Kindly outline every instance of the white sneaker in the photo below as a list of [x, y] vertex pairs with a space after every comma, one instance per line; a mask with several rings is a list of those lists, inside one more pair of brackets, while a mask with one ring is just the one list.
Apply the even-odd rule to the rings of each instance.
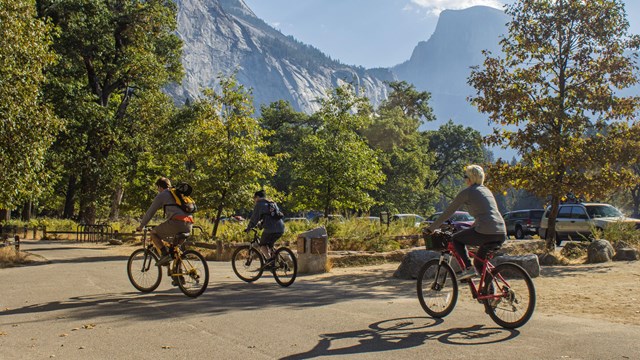
[[457, 279], [460, 281], [465, 280], [478, 276], [478, 275], [475, 268], [472, 266], [469, 267], [462, 271], [457, 275]]

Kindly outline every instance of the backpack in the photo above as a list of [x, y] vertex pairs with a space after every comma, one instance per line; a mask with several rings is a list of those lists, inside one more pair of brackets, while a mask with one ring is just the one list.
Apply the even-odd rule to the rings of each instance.
[[276, 203], [272, 201], [268, 201], [268, 210], [271, 217], [276, 220], [279, 220], [284, 218], [284, 214], [281, 212]]
[[177, 206], [183, 211], [188, 214], [191, 214], [197, 211], [197, 207], [195, 202], [190, 196], [192, 192], [192, 188], [189, 184], [183, 183], [179, 183], [174, 187], [170, 188], [170, 191], [173, 196]]

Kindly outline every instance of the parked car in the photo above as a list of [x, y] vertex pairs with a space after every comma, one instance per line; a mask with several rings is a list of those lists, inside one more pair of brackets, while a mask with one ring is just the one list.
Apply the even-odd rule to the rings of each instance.
[[393, 222], [401, 222], [409, 226], [414, 225], [412, 226], [419, 227], [424, 220], [425, 220], [422, 216], [415, 214], [394, 214], [391, 218], [392, 223]]
[[538, 231], [542, 217], [545, 211], [544, 209], [529, 209], [525, 210], [520, 210], [508, 212], [503, 215], [505, 221], [507, 236], [514, 235], [516, 239], [522, 239], [527, 235], [534, 235], [538, 234]]
[[[459, 230], [471, 227], [475, 221], [475, 218], [468, 213], [463, 211], [457, 211], [447, 220], [458, 230]], [[425, 224], [430, 224], [436, 221], [442, 214], [442, 212], [437, 212], [425, 219]]]
[[[556, 220], [556, 245], [559, 246], [563, 240], [584, 240], [592, 238], [592, 229], [604, 230], [610, 224], [619, 222], [634, 223], [637, 229], [640, 229], [640, 219], [629, 218], [623, 215], [618, 209], [611, 205], [602, 203], [577, 203], [575, 204], [560, 204], [559, 211]], [[547, 239], [548, 219], [550, 208], [548, 206], [542, 218], [539, 231], [540, 237]]]
[[380, 217], [370, 216], [366, 216], [362, 217], [357, 217], [356, 220], [365, 221], [369, 221], [373, 223], [378, 223], [381, 221]]

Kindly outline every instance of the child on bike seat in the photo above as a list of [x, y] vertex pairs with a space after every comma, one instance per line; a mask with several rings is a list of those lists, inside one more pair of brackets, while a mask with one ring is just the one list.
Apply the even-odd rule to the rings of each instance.
[[460, 206], [466, 205], [469, 213], [476, 219], [472, 227], [453, 233], [453, 246], [462, 259], [466, 268], [457, 276], [460, 281], [476, 276], [481, 269], [475, 269], [472, 265], [465, 245], [480, 246], [477, 255], [484, 260], [487, 250], [482, 246], [488, 244], [495, 245], [502, 244], [506, 239], [506, 229], [504, 221], [499, 211], [494, 197], [490, 190], [483, 185], [485, 175], [482, 167], [475, 165], [470, 165], [465, 168], [464, 180], [467, 187], [460, 192], [436, 221], [428, 227], [427, 232], [432, 232], [439, 228]]
[[136, 230], [141, 232], [158, 210], [162, 208], [165, 212], [165, 221], [159, 225], [154, 227], [150, 232], [150, 237], [157, 249], [161, 252], [161, 256], [156, 265], [161, 266], [169, 264], [172, 261], [169, 249], [163, 244], [162, 239], [174, 236], [179, 233], [190, 233], [193, 225], [193, 216], [184, 212], [177, 204], [173, 196], [170, 191], [171, 183], [169, 179], [162, 177], [155, 182], [158, 193], [142, 219], [140, 224]]
[[255, 206], [245, 232], [248, 232], [255, 227], [261, 220], [263, 230], [260, 242], [260, 248], [266, 259], [269, 259], [266, 264], [267, 266], [273, 260], [272, 258], [271, 249], [276, 241], [282, 236], [285, 230], [284, 222], [281, 218], [272, 216], [270, 209], [270, 204], [277, 209], [277, 205], [272, 201], [266, 198], [266, 194], [264, 190], [260, 190], [255, 193], [253, 198]]

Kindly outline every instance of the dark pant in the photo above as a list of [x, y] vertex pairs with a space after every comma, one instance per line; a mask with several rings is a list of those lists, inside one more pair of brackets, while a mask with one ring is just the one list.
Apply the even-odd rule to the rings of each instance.
[[[459, 231], [453, 234], [453, 243], [457, 253], [459, 254], [467, 268], [471, 266], [471, 262], [465, 245], [480, 246], [476, 254], [480, 258], [485, 259], [489, 248], [503, 243], [506, 239], [506, 234], [480, 234], [472, 227], [467, 229]], [[483, 246], [489, 244], [492, 246]], [[478, 267], [481, 264], [477, 264]], [[481, 268], [477, 270], [481, 271]]]
[[261, 237], [260, 244], [260, 245], [273, 246], [276, 241], [284, 234], [282, 233], [265, 233], [263, 232]]

